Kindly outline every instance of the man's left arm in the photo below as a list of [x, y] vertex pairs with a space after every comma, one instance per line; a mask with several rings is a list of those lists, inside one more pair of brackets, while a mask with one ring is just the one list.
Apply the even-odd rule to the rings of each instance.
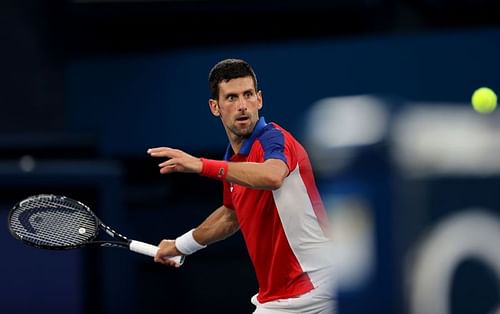
[[269, 159], [261, 163], [251, 162], [228, 162], [228, 170], [226, 178], [229, 182], [235, 183], [247, 187], [255, 189], [259, 189], [274, 190], [280, 188], [289, 171], [285, 162], [278, 159]]
[[[219, 165], [227, 166], [227, 170], [223, 177], [230, 182], [254, 189], [265, 189], [272, 190], [280, 188], [289, 171], [287, 164], [283, 160], [270, 158], [265, 161], [260, 163], [254, 162], [232, 162], [218, 161], [214, 169], [217, 173]], [[201, 159], [188, 154], [181, 150], [165, 147], [149, 148], [148, 153], [153, 157], [164, 157], [169, 159], [159, 164], [160, 169], [160, 173], [165, 174], [175, 172], [202, 173], [204, 165], [206, 167], [214, 161], [206, 160], [202, 161]]]

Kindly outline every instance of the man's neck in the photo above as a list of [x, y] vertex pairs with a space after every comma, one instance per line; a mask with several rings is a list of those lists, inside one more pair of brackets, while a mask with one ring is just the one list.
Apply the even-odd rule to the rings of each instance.
[[239, 153], [240, 150], [244, 143], [246, 139], [245, 137], [235, 136], [233, 134], [233, 137], [229, 137], [229, 141], [234, 153], [236, 154]]

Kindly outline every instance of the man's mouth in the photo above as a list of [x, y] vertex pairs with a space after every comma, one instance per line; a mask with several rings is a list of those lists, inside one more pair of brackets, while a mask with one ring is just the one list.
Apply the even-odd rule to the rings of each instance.
[[247, 116], [241, 116], [237, 118], [236, 117], [236, 121], [240, 122], [244, 122], [248, 120], [250, 118]]

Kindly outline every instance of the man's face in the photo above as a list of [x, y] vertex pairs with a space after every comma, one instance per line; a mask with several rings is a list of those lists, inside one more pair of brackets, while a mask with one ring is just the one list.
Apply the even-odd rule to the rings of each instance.
[[252, 78], [250, 76], [234, 79], [219, 83], [219, 100], [211, 99], [209, 102], [212, 113], [216, 116], [220, 116], [224, 126], [229, 136], [234, 138], [239, 137], [246, 137], [251, 134], [259, 118], [258, 112], [262, 107], [262, 96], [260, 91], [256, 92]]

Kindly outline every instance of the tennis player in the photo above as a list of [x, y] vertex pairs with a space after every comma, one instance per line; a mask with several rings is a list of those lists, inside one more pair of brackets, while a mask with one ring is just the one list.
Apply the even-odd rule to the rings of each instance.
[[178, 267], [174, 262], [163, 257], [178, 255], [190, 255], [212, 243], [222, 240], [241, 230], [256, 273], [259, 288], [258, 293], [251, 298], [256, 314], [287, 313], [334, 313], [334, 290], [332, 284], [331, 257], [327, 216], [315, 182], [310, 161], [304, 148], [292, 135], [276, 123], [268, 123], [258, 114], [263, 105], [262, 93], [257, 87], [257, 79], [253, 69], [246, 61], [238, 59], [225, 59], [216, 64], [209, 73], [209, 84], [211, 96], [208, 102], [212, 114], [221, 119], [229, 141], [223, 161], [195, 157], [179, 149], [164, 147], [151, 148], [147, 152], [153, 157], [167, 158], [160, 165], [160, 173], [165, 174], [176, 172], [197, 173], [223, 182], [223, 203], [199, 225], [174, 240], [161, 240], [155, 262]]

